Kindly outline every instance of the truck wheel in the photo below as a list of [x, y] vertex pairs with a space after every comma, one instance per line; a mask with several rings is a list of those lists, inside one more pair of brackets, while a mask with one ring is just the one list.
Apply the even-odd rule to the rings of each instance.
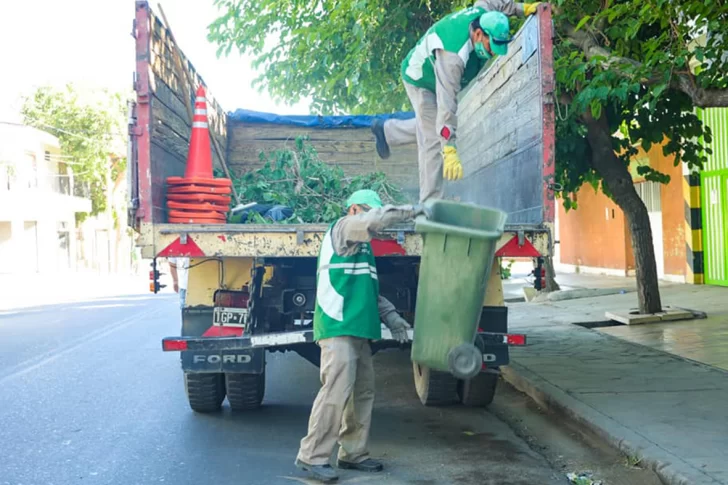
[[458, 386], [458, 396], [463, 405], [473, 407], [486, 407], [491, 404], [495, 395], [498, 379], [498, 374], [486, 372], [482, 372], [472, 379], [459, 381]]
[[233, 411], [245, 411], [254, 409], [260, 406], [264, 396], [265, 390], [265, 372], [258, 374], [230, 373], [225, 373], [225, 380], [227, 391], [227, 398]]
[[225, 397], [225, 383], [223, 374], [219, 373], [184, 373], [185, 388], [190, 407], [196, 412], [207, 413], [218, 411]]
[[452, 404], [457, 402], [457, 386], [458, 382], [456, 378], [446, 372], [436, 371], [430, 369], [413, 361], [413, 369], [416, 392], [419, 397], [421, 402], [426, 406], [436, 406]]

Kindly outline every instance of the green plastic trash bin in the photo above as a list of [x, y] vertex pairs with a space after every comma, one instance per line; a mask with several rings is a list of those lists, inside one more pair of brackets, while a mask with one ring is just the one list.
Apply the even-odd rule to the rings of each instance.
[[423, 236], [423, 249], [421, 258], [415, 314], [414, 334], [411, 355], [413, 361], [432, 369], [447, 371], [461, 379], [473, 378], [482, 368], [482, 353], [474, 344], [484, 298], [497, 243], [503, 233], [507, 215], [501, 211], [469, 204], [438, 200], [427, 204], [432, 210], [432, 218], [417, 217], [415, 230]]

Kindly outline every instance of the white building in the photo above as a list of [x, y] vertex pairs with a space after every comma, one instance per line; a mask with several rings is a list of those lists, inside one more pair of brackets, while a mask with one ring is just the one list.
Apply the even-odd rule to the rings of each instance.
[[75, 214], [82, 212], [91, 212], [91, 201], [83, 187], [75, 184], [70, 166], [71, 161], [61, 155], [58, 139], [50, 134], [32, 127], [11, 123], [0, 122], [0, 273], [45, 273], [72, 270], [76, 268], [76, 243]]

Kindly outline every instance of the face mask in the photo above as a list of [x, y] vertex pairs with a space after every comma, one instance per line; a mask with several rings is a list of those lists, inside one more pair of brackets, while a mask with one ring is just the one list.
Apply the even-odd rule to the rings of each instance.
[[477, 57], [482, 60], [489, 60], [492, 56], [486, 49], [483, 43], [476, 43], [474, 46], [474, 50]]

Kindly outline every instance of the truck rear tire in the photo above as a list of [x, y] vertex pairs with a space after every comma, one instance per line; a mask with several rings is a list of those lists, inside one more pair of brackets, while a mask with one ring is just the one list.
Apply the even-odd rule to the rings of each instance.
[[258, 374], [230, 373], [225, 373], [225, 381], [227, 392], [227, 396], [230, 406], [233, 411], [247, 411], [258, 408], [261, 404], [265, 393], [265, 372]]
[[209, 413], [219, 411], [226, 394], [224, 376], [222, 373], [190, 373], [184, 372], [185, 389], [188, 399], [189, 404], [193, 411], [201, 413]]
[[498, 373], [482, 372], [472, 379], [459, 381], [457, 391], [461, 403], [470, 407], [486, 407], [491, 404], [494, 398], [497, 386], [498, 378]]
[[457, 388], [458, 380], [453, 376], [446, 372], [432, 370], [413, 361], [413, 371], [416, 391], [419, 398], [423, 405], [428, 406], [439, 406], [457, 403]]

